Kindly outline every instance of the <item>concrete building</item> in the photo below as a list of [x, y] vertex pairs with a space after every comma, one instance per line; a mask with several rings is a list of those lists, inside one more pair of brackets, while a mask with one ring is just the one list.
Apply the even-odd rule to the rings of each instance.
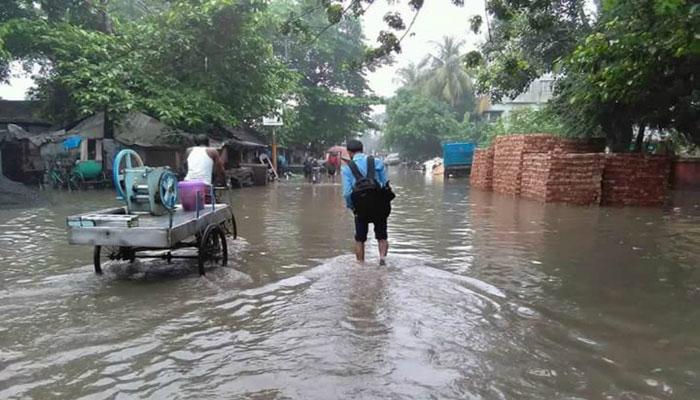
[[545, 75], [532, 82], [526, 91], [512, 99], [503, 99], [502, 102], [493, 104], [488, 96], [484, 96], [479, 99], [478, 110], [489, 122], [508, 115], [512, 111], [519, 108], [532, 108], [537, 109], [543, 107], [552, 97], [555, 78], [550, 75]]

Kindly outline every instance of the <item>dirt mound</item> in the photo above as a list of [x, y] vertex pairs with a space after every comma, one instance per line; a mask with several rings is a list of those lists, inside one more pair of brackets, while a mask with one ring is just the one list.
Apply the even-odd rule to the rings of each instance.
[[35, 201], [38, 197], [38, 192], [20, 183], [13, 181], [2, 175], [0, 175], [0, 205], [11, 205], [24, 204], [28, 201]]

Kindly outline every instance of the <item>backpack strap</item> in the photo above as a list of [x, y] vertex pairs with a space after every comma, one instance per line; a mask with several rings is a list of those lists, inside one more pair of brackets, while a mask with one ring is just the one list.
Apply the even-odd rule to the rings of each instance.
[[375, 161], [373, 156], [368, 156], [367, 159], [367, 179], [371, 180], [372, 182], [375, 178]]
[[359, 180], [364, 178], [359, 169], [353, 159], [348, 162], [348, 165], [352, 173], [356, 180]]

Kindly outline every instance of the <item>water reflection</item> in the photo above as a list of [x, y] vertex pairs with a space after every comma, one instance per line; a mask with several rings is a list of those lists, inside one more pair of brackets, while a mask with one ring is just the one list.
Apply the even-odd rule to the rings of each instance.
[[91, 249], [65, 245], [64, 216], [114, 204], [112, 192], [56, 193], [43, 205], [0, 211], [0, 398], [113, 398], [117, 397], [274, 399], [383, 398], [694, 398], [700, 385], [699, 276], [700, 196], [684, 193], [675, 205], [665, 209], [627, 209], [546, 205], [470, 189], [465, 181], [427, 178], [414, 172], [392, 171], [392, 182], [398, 194], [389, 227], [392, 250], [387, 267], [376, 266], [376, 243], [370, 239], [371, 261], [360, 267], [353, 261], [351, 216], [343, 207], [340, 186], [283, 182], [275, 187], [240, 190], [230, 194], [242, 237], [231, 244], [230, 268], [216, 268], [200, 279], [191, 263], [154, 260], [110, 265], [103, 278], [92, 275]]

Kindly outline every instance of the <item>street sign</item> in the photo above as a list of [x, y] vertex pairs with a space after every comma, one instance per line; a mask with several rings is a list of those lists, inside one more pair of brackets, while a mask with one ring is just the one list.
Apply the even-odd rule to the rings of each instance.
[[266, 117], [262, 117], [262, 124], [265, 126], [283, 126], [283, 122], [281, 117], [273, 116], [270, 116]]

